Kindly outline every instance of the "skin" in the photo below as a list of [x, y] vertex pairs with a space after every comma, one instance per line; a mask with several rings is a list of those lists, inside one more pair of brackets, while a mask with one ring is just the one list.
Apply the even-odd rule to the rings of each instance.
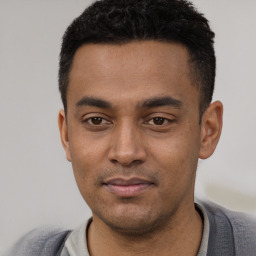
[[222, 124], [222, 104], [218, 101], [211, 104], [199, 121], [199, 92], [197, 87], [192, 84], [189, 73], [189, 56], [185, 47], [179, 44], [150, 41], [134, 42], [121, 45], [99, 44], [88, 44], [79, 48], [74, 57], [67, 94], [67, 115], [62, 109], [59, 113], [59, 125], [62, 143], [68, 160], [72, 163], [74, 173], [80, 192], [92, 211], [93, 221], [89, 228], [87, 244], [92, 255], [196, 255], [199, 248], [202, 235], [202, 221], [194, 205], [194, 187], [198, 158], [207, 159], [214, 151], [220, 136]]

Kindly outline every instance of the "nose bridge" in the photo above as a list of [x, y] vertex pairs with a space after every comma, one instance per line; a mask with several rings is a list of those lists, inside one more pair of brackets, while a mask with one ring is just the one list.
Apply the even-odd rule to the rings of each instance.
[[111, 146], [109, 157], [111, 161], [117, 162], [123, 165], [129, 165], [135, 162], [142, 162], [145, 160], [146, 154], [140, 133], [139, 127], [131, 120], [127, 119], [116, 125], [113, 135], [112, 148]]

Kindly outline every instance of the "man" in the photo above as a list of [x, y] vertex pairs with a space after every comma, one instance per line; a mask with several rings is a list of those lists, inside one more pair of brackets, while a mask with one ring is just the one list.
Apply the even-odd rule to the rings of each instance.
[[64, 107], [59, 113], [59, 124], [61, 139], [67, 158], [72, 164], [75, 176], [80, 192], [92, 211], [92, 217], [86, 224], [71, 232], [55, 230], [34, 230], [21, 240], [9, 255], [94, 255], [242, 255], [256, 255], [256, 223], [245, 215], [232, 212], [211, 203], [194, 202], [194, 187], [198, 158], [205, 159], [212, 155], [220, 137], [222, 125], [222, 104], [218, 101], [211, 103], [215, 77], [215, 57], [213, 45], [214, 34], [210, 29], [207, 19], [195, 10], [191, 3], [181, 0], [104, 0], [96, 2], [82, 13], [69, 27], [64, 35], [60, 57], [59, 86]]

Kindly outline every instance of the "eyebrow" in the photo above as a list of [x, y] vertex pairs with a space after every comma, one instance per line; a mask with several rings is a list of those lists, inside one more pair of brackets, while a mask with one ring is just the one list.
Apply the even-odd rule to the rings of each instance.
[[169, 96], [165, 96], [167, 97], [158, 97], [150, 99], [147, 100], [142, 103], [142, 108], [149, 108], [165, 106], [169, 106], [180, 109], [181, 108], [183, 104], [182, 101], [179, 100]]
[[105, 109], [108, 109], [112, 107], [112, 105], [108, 102], [104, 100], [98, 98], [90, 97], [86, 97], [86, 96], [82, 98], [78, 101], [76, 105], [77, 107], [86, 106], [92, 106]]
[[[151, 98], [146, 100], [141, 104], [138, 105], [139, 108], [151, 108], [165, 106], [170, 106], [179, 109], [182, 107], [183, 103], [179, 100], [169, 96], [164, 96], [166, 97], [159, 97]], [[78, 107], [87, 106], [91, 106], [105, 109], [109, 109], [113, 107], [112, 106], [111, 103], [99, 98], [84, 96], [86, 97], [82, 97], [77, 103], [76, 106]]]

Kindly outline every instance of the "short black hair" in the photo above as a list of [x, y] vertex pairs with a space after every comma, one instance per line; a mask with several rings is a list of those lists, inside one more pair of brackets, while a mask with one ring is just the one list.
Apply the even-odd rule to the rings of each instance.
[[214, 88], [216, 67], [216, 61], [214, 49], [214, 33], [210, 28], [208, 20], [194, 7], [192, 3], [186, 0], [100, 0], [95, 2], [84, 11], [80, 16], [75, 19], [67, 29], [64, 35], [60, 54], [59, 69], [59, 88], [65, 112], [67, 111], [67, 102], [66, 98], [70, 72], [74, 55], [78, 48], [83, 45], [88, 43], [103, 44], [124, 44], [133, 41], [139, 41], [152, 40], [168, 42], [178, 42], [186, 47], [190, 56], [190, 75], [193, 85], [199, 86], [200, 94], [200, 117], [211, 102]]

